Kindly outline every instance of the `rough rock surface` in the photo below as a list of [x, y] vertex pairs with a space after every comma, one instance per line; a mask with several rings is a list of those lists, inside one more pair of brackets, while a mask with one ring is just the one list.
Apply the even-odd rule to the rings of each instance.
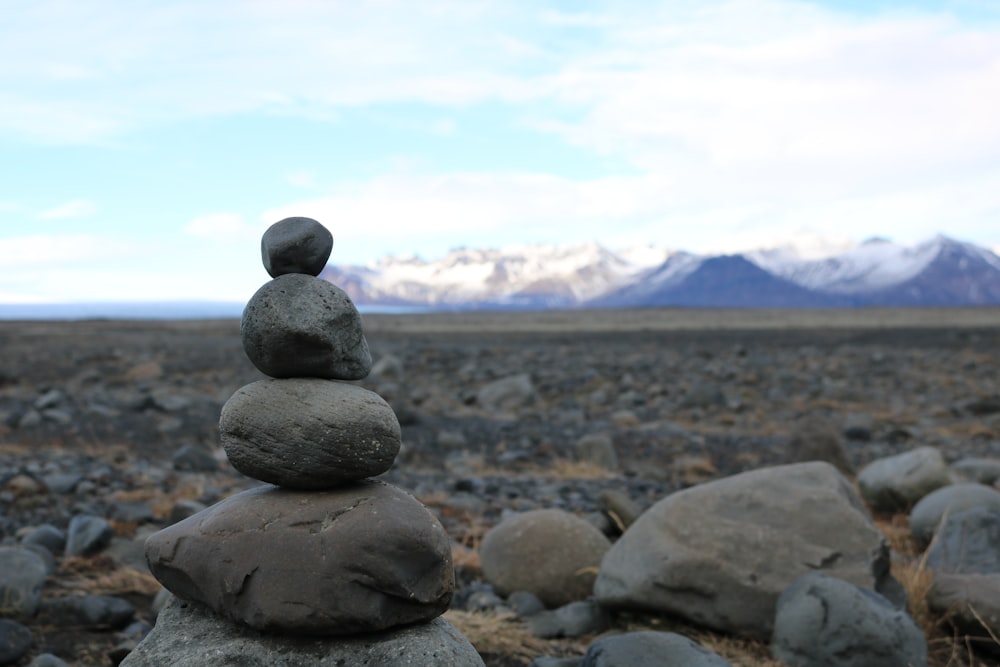
[[601, 638], [591, 644], [580, 663], [580, 667], [661, 667], [667, 665], [676, 665], [686, 667], [730, 667], [730, 663], [720, 656], [683, 635], [674, 633], [650, 631], [628, 633]]
[[604, 556], [594, 590], [599, 601], [607, 606], [666, 611], [723, 631], [752, 634], [762, 638], [770, 635], [777, 597], [797, 576], [819, 570], [860, 585], [872, 586], [871, 560], [884, 540], [846, 479], [832, 465], [822, 462], [808, 462], [761, 469], [710, 482], [672, 494], [644, 512]]
[[500, 594], [505, 595], [515, 591], [527, 591], [534, 594], [548, 606], [555, 607], [586, 598], [592, 591], [596, 568], [611, 543], [600, 531], [584, 520], [566, 511], [555, 509], [532, 510], [509, 517], [496, 526], [484, 536], [479, 551], [484, 576]]
[[364, 333], [360, 314], [345, 292], [327, 281], [308, 275], [294, 273], [282, 275], [264, 284], [248, 301], [241, 320], [241, 337], [246, 355], [261, 372], [274, 378], [307, 377], [347, 380], [360, 380], [371, 370], [372, 359]]
[[857, 480], [862, 497], [878, 512], [890, 512], [909, 509], [912, 505], [931, 492], [950, 483], [949, 471], [941, 452], [937, 448], [924, 446], [896, 455], [877, 459], [866, 466], [859, 472]]
[[977, 507], [950, 515], [938, 530], [936, 540], [931, 544], [926, 553], [926, 565], [937, 572], [960, 573], [1000, 574], [1000, 511]]
[[809, 573], [796, 580], [778, 599], [771, 646], [774, 657], [790, 665], [835, 665], [839, 667], [925, 667], [927, 663], [927, 643], [923, 633], [911, 618], [877, 593], [820, 573]]
[[265, 268], [272, 277], [293, 273], [297, 273], [318, 276], [325, 267], [333, 248], [333, 238], [331, 232], [317, 221], [306, 217], [293, 217], [284, 219], [270, 226], [262, 236], [261, 245], [262, 260]]
[[968, 636], [968, 641], [978, 647], [989, 649], [994, 653], [1000, 652], [1000, 646], [992, 638], [1000, 636], [1000, 574], [958, 574], [936, 573], [927, 599], [930, 609], [948, 619], [957, 631]]
[[389, 469], [399, 451], [401, 438], [400, 427], [392, 409], [378, 394], [353, 384], [313, 378], [265, 379], [248, 385], [236, 391], [222, 409], [220, 423], [221, 441], [229, 460], [236, 469], [255, 479], [297, 489], [329, 489], [347, 482], [375, 476]]
[[979, 483], [963, 483], [941, 487], [921, 499], [912, 509], [909, 523], [912, 534], [920, 541], [926, 543], [930, 541], [943, 518], [977, 507], [991, 510], [1000, 511], [1000, 491]]
[[340, 638], [336, 640], [261, 634], [234, 624], [214, 613], [203, 605], [174, 598], [163, 609], [152, 632], [122, 663], [121, 667], [201, 667], [206, 664], [206, 656], [212, 656], [212, 664], [248, 667], [341, 667], [359, 665], [370, 667], [474, 667], [483, 665], [483, 661], [469, 642], [450, 624], [441, 618], [388, 631]]
[[259, 629], [295, 634], [339, 635], [380, 630], [405, 623], [430, 620], [447, 610], [454, 586], [449, 537], [435, 517], [414, 498], [396, 487], [373, 481], [354, 483], [333, 491], [291, 491], [269, 486], [257, 487], [235, 495], [149, 537], [145, 549], [151, 571], [161, 583], [181, 598], [203, 602], [220, 614]]

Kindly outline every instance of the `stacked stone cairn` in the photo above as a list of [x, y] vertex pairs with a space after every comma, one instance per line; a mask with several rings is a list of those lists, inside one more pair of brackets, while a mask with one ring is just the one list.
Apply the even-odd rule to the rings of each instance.
[[394, 412], [379, 395], [350, 382], [366, 378], [373, 363], [357, 309], [343, 290], [318, 277], [332, 252], [333, 235], [315, 219], [295, 217], [273, 224], [262, 237], [263, 265], [273, 279], [258, 290], [245, 307], [241, 323], [243, 349], [256, 367], [269, 377], [240, 388], [221, 409], [220, 434], [226, 454], [235, 469], [266, 484], [232, 496], [149, 537], [144, 548], [152, 573], [173, 595], [150, 634], [128, 657], [123, 665], [251, 664], [256, 665], [483, 665], [472, 645], [440, 615], [449, 607], [454, 587], [451, 541], [436, 518], [416, 499], [399, 488], [371, 478], [389, 470], [400, 448], [401, 430]]

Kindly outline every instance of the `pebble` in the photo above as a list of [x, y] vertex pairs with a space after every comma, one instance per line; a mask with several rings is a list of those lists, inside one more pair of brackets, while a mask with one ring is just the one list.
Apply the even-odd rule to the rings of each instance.
[[70, 667], [69, 663], [66, 662], [54, 654], [48, 653], [41, 653], [34, 658], [28, 665], [27, 667]]
[[859, 472], [857, 480], [860, 492], [865, 501], [877, 512], [892, 512], [909, 509], [912, 505], [931, 492], [950, 483], [948, 468], [941, 453], [937, 448], [924, 446], [896, 455], [877, 459], [866, 466]]
[[0, 617], [0, 665], [9, 665], [15, 663], [28, 653], [32, 644], [32, 637], [29, 628], [15, 621]]
[[64, 531], [50, 524], [43, 524], [34, 529], [23, 538], [22, 543], [26, 545], [38, 545], [43, 547], [49, 551], [53, 556], [57, 556], [61, 555], [65, 548], [66, 542], [66, 535]]
[[0, 617], [29, 618], [35, 615], [40, 605], [42, 592], [48, 574], [48, 570], [42, 557], [30, 549], [17, 547], [0, 547]]
[[617, 470], [619, 466], [618, 458], [611, 437], [604, 433], [591, 433], [583, 436], [575, 444], [577, 460], [588, 462], [609, 470]]
[[669, 665], [676, 665], [686, 667], [733, 667], [730, 663], [720, 656], [681, 634], [653, 631], [641, 631], [609, 636], [597, 640], [590, 644], [583, 658], [579, 663], [579, 667], [663, 667]]
[[941, 521], [947, 516], [953, 515], [965, 510], [977, 507], [991, 510], [1000, 511], [1000, 491], [978, 483], [961, 483], [942, 487], [930, 493], [917, 502], [910, 513], [909, 527], [914, 537], [925, 545], [931, 540]]
[[173, 468], [178, 471], [191, 472], [214, 472], [218, 471], [220, 467], [219, 462], [211, 452], [202, 447], [186, 444], [177, 449], [172, 457]]
[[290, 217], [273, 224], [263, 234], [261, 244], [262, 261], [267, 272], [273, 278], [286, 274], [295, 273], [317, 276], [322, 272], [331, 254], [334, 241], [330, 231], [314, 219], [304, 217]]
[[527, 624], [530, 631], [534, 636], [542, 638], [578, 637], [587, 634], [603, 632], [611, 626], [611, 619], [610, 614], [593, 600], [581, 600], [564, 605], [552, 610], [544, 610], [527, 617]]
[[114, 596], [90, 594], [86, 595], [70, 595], [45, 600], [39, 611], [54, 625], [77, 626], [121, 630], [133, 621], [135, 614], [135, 607], [126, 599]]
[[77, 515], [72, 518], [69, 525], [65, 553], [69, 556], [87, 556], [95, 554], [106, 548], [111, 542], [113, 535], [113, 529], [110, 523], [102, 517], [91, 515]]
[[960, 573], [1000, 574], [1000, 511], [977, 507], [949, 515], [943, 525], [938, 529], [936, 538], [925, 554], [927, 566], [937, 572]]

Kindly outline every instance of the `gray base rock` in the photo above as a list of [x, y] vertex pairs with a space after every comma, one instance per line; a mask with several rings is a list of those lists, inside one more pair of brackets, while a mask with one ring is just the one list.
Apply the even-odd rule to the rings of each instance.
[[163, 585], [181, 598], [205, 603], [216, 612], [260, 630], [297, 634], [338, 635], [381, 630], [404, 624], [430, 620], [448, 609], [454, 586], [450, 539], [436, 518], [414, 498], [397, 487], [367, 480], [331, 491], [301, 492], [266, 485], [239, 493], [149, 537], [145, 548], [151, 571]]
[[241, 318], [241, 339], [248, 358], [263, 373], [275, 378], [308, 377], [348, 380], [360, 380], [367, 376], [373, 364], [358, 310], [343, 290], [324, 280], [304, 274], [292, 273], [280, 276], [263, 285], [248, 301]]
[[848, 482], [830, 463], [810, 462], [761, 469], [710, 482], [672, 494], [644, 512], [604, 556], [593, 592], [601, 604], [610, 607], [666, 611], [725, 632], [746, 633], [762, 638], [770, 636], [777, 598], [792, 581], [806, 572], [819, 570], [861, 585], [872, 586], [871, 561], [881, 547], [883, 538]]
[[441, 618], [384, 632], [329, 639], [265, 635], [232, 623], [198, 603], [186, 602], [174, 598], [164, 608], [151, 632], [122, 663], [120, 667], [204, 667], [238, 665], [242, 667], [342, 667], [350, 665], [364, 665], [368, 667], [476, 667], [485, 664], [472, 646], [451, 624]]
[[379, 475], [389, 469], [400, 449], [401, 437], [400, 426], [390, 406], [376, 393], [350, 383], [311, 378], [263, 380], [249, 384], [236, 391], [223, 407], [220, 422], [220, 433], [222, 444], [232, 465], [242, 473], [259, 480], [294, 489], [328, 489], [349, 482]]
[[824, 574], [812, 573], [799, 577], [778, 599], [771, 650], [775, 658], [791, 665], [854, 667], [927, 667], [927, 644], [923, 633], [907, 614], [876, 593]]

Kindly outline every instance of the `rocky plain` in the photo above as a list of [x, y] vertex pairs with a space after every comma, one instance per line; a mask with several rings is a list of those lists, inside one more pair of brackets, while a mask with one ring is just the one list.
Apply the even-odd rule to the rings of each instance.
[[[682, 643], [692, 665], [909, 664], [905, 661], [797, 662], [796, 648], [778, 637], [786, 617], [803, 618], [794, 590], [782, 590], [788, 573], [763, 562], [779, 562], [784, 528], [801, 520], [818, 528], [803, 549], [816, 559], [808, 568], [878, 590], [903, 622], [884, 631], [911, 664], [996, 665], [1000, 607], [995, 569], [940, 570], [939, 580], [971, 573], [986, 579], [953, 581], [949, 594], [965, 585], [987, 598], [968, 606], [982, 623], [930, 596], [934, 535], [943, 513], [915, 507], [937, 489], [975, 484], [974, 492], [994, 493], [1000, 460], [1000, 311], [993, 309], [810, 311], [662, 310], [364, 315], [365, 330], [374, 362], [371, 375], [356, 383], [377, 393], [393, 408], [402, 428], [402, 446], [393, 466], [379, 478], [409, 491], [435, 514], [451, 538], [457, 590], [445, 618], [466, 635], [488, 665], [572, 665], [659, 664], [615, 661], [615, 641], [630, 637], [635, 651], [652, 635]], [[150, 630], [166, 597], [144, 561], [143, 544], [149, 535], [237, 492], [262, 484], [233, 469], [220, 446], [219, 411], [238, 388], [264, 378], [243, 353], [238, 320], [0, 321], [0, 625], [0, 665], [118, 664]], [[686, 505], [692, 522], [731, 536], [731, 560], [751, 562], [746, 573], [713, 562], [709, 582], [740, 578], [738, 595], [725, 605], [726, 593], [690, 583], [706, 566], [687, 556], [673, 602], [661, 602], [623, 574], [645, 565], [626, 559], [611, 572], [618, 544], [661, 540], [638, 532], [656, 516]], [[1000, 538], [993, 495], [964, 503], [987, 512], [981, 533]], [[751, 525], [775, 551], [756, 555], [737, 530]], [[677, 538], [694, 548], [707, 538], [690, 531]], [[834, 465], [784, 467], [817, 457]], [[44, 568], [33, 584], [25, 582], [38, 562]], [[875, 612], [850, 606], [855, 620]], [[809, 498], [820, 498], [824, 509], [809, 508]], [[745, 488], [778, 489], [768, 496]], [[830, 593], [851, 600], [852, 591]]]

